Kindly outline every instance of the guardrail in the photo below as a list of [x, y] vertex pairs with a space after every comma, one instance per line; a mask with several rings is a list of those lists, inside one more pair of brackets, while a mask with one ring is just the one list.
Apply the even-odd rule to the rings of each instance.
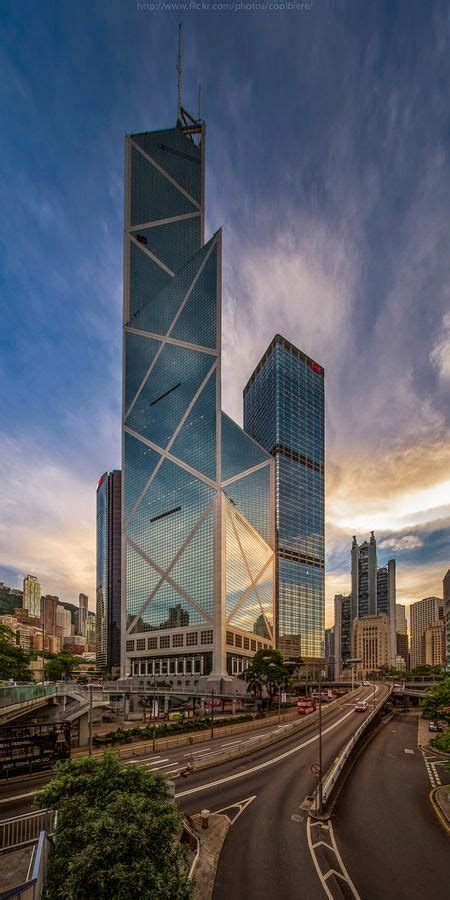
[[[331, 795], [354, 748], [362, 735], [379, 712], [381, 708], [386, 702], [392, 693], [392, 687], [390, 687], [386, 695], [363, 722], [350, 739], [338, 758], [325, 778], [322, 785], [322, 808], [324, 809], [329, 801]], [[318, 809], [318, 789], [315, 793], [315, 802], [312, 808]]]
[[46, 832], [42, 831], [39, 835], [31, 860], [26, 881], [6, 891], [1, 893], [1, 900], [7, 900], [7, 898], [16, 898], [16, 900], [40, 900], [46, 879], [49, 857], [53, 844], [52, 840]]
[[41, 832], [53, 833], [56, 819], [56, 811], [49, 809], [45, 809], [34, 811], [25, 815], [0, 820], [0, 852], [17, 848], [24, 847], [37, 841]]

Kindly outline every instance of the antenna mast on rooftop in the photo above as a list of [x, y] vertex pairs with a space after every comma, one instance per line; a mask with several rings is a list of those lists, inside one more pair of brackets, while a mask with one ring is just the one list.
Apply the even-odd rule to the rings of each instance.
[[178, 45], [177, 68], [177, 72], [178, 80], [177, 78], [178, 92], [178, 101], [177, 114], [178, 120], [181, 120], [182, 100], [182, 74], [183, 76], [182, 67], [182, 23], [179, 23], [178, 30]]

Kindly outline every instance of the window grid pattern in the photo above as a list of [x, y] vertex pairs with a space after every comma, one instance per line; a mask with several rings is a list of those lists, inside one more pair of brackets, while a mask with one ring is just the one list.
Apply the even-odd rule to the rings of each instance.
[[277, 591], [277, 627], [280, 647], [284, 639], [298, 638], [302, 657], [319, 657], [323, 651], [324, 623], [324, 377], [323, 368], [277, 334], [244, 390], [244, 428], [275, 457], [275, 500], [278, 568]]

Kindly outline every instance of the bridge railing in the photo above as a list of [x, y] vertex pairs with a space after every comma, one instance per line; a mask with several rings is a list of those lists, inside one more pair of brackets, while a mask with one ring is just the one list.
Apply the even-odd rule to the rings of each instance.
[[56, 811], [49, 809], [37, 810], [25, 815], [0, 820], [0, 852], [24, 847], [37, 841], [41, 832], [45, 831], [49, 834], [53, 834], [56, 818]]
[[35, 684], [33, 685], [21, 685], [0, 687], [0, 710], [7, 707], [43, 697], [52, 696], [56, 693], [57, 687], [53, 684], [49, 685]]
[[[386, 703], [392, 692], [392, 685], [387, 693], [375, 707], [352, 736], [344, 748], [329, 772], [323, 781], [322, 788], [322, 805], [324, 809], [329, 801], [331, 795], [355, 746], [356, 746], [362, 735], [379, 712], [380, 708]], [[315, 809], [318, 810], [318, 789], [315, 796]]]

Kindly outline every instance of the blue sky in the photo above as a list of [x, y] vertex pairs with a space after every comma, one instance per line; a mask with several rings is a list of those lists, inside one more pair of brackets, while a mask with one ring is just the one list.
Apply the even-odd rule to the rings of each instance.
[[295, 11], [150, 11], [129, 0], [25, 3], [1, 2], [4, 26], [0, 64], [2, 104], [0, 251], [1, 255], [0, 416], [0, 578], [16, 586], [28, 570], [39, 576], [44, 589], [71, 601], [82, 591], [95, 598], [95, 486], [102, 471], [120, 465], [121, 290], [124, 133], [173, 126], [176, 112], [176, 30], [180, 16], [185, 28], [185, 106], [197, 112], [197, 84], [202, 82], [202, 113], [207, 122], [207, 230], [224, 226], [224, 407], [241, 422], [241, 389], [275, 331], [281, 332], [326, 367], [327, 395], [327, 603], [337, 590], [349, 590], [350, 537], [376, 531], [381, 562], [397, 557], [399, 596], [403, 603], [441, 592], [441, 580], [450, 563], [450, 254], [448, 250], [450, 179], [448, 96], [450, 92], [450, 12], [447, 2], [320, 1]]

